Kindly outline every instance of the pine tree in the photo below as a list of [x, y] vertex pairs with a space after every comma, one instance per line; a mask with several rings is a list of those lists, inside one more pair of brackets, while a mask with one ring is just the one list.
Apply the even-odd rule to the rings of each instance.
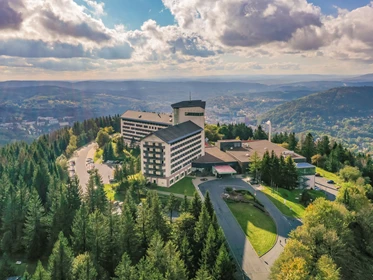
[[107, 250], [106, 255], [105, 262], [103, 266], [111, 276], [114, 276], [115, 267], [117, 266], [120, 261], [123, 252], [120, 252], [120, 254], [118, 254], [118, 249], [117, 238], [119, 234], [119, 222], [120, 218], [117, 214], [113, 214], [113, 204], [111, 201], [109, 204], [109, 209], [108, 213], [109, 213], [106, 217], [108, 225], [108, 237], [106, 241], [107, 245]]
[[257, 152], [255, 151], [253, 155], [250, 158], [249, 170], [255, 180], [259, 181], [260, 175], [261, 165], [262, 163], [260, 158]]
[[160, 234], [157, 232], [155, 232], [151, 240], [149, 245], [149, 249], [147, 251], [147, 259], [152, 266], [157, 268], [158, 269], [160, 273], [164, 275], [167, 269], [167, 265], [166, 254], [164, 250], [164, 243], [162, 239]]
[[272, 169], [271, 165], [271, 161], [270, 156], [268, 151], [266, 151], [263, 156], [262, 162], [262, 166], [261, 170], [262, 170], [261, 174], [261, 178], [264, 183], [268, 185], [272, 184], [271, 183], [271, 169]]
[[164, 240], [167, 240], [169, 233], [169, 228], [167, 224], [161, 208], [159, 198], [157, 193], [153, 191], [153, 192], [148, 193], [148, 198], [150, 206], [149, 212], [152, 214], [147, 217], [146, 218], [146, 230], [147, 238], [150, 239], [157, 230], [161, 236]]
[[38, 262], [35, 271], [30, 280], [51, 280], [50, 275], [44, 268], [41, 262], [39, 260]]
[[295, 136], [295, 133], [291, 133], [290, 135], [289, 133], [289, 141], [288, 139], [289, 149], [291, 151], [295, 151], [298, 144], [298, 142]]
[[222, 245], [219, 250], [219, 251], [213, 271], [214, 280], [219, 280], [234, 279], [235, 267], [228, 252], [225, 245]]
[[298, 184], [299, 178], [298, 171], [294, 162], [292, 158], [290, 156], [288, 157], [287, 157], [285, 161], [286, 167], [287, 188], [291, 190], [297, 188], [299, 183]]
[[91, 175], [88, 182], [87, 187], [86, 201], [90, 213], [94, 212], [95, 210], [99, 210], [103, 213], [105, 213], [108, 205], [107, 200], [106, 194], [104, 188], [104, 184], [102, 183], [102, 179], [97, 170], [95, 170]]
[[190, 212], [196, 220], [198, 220], [201, 212], [202, 206], [201, 198], [197, 192], [195, 192], [194, 195], [193, 199], [192, 199]]
[[268, 139], [268, 135], [264, 132], [262, 127], [260, 124], [255, 131], [253, 137], [256, 140], [266, 140]]
[[24, 234], [23, 238], [26, 251], [28, 258], [33, 260], [39, 258], [43, 254], [44, 243], [47, 236], [46, 231], [46, 223], [44, 209], [42, 205], [39, 196], [35, 190], [28, 204], [29, 207], [24, 228]]
[[[10, 192], [10, 182], [8, 176], [7, 177], [6, 173], [2, 173], [2, 175], [0, 178], [0, 221], [0, 230], [2, 227], [2, 221], [1, 216], [2, 218], [9, 198]], [[1, 174], [1, 170], [0, 168], [0, 172]]]
[[23, 273], [22, 279], [25, 280], [31, 280], [32, 276], [29, 274], [27, 270]]
[[139, 262], [136, 267], [136, 273], [134, 277], [132, 278], [135, 280], [150, 280], [148, 279], [157, 280], [166, 280], [163, 275], [159, 272], [158, 268], [154, 267], [147, 259], [143, 258]]
[[209, 192], [207, 190], [204, 202], [204, 206], [205, 205], [209, 215], [211, 217], [213, 216], [214, 212], [213, 206], [210, 198]]
[[184, 213], [189, 211], [190, 206], [189, 201], [186, 195], [184, 195], [184, 197], [180, 205], [179, 210], [180, 213]]
[[106, 144], [110, 142], [110, 137], [107, 132], [103, 131], [105, 130], [100, 130], [97, 135], [96, 141], [100, 148], [101, 148]]
[[131, 266], [131, 261], [129, 257], [125, 252], [122, 257], [121, 261], [116, 268], [115, 273], [115, 275], [118, 277], [115, 279], [120, 280], [133, 280], [137, 279], [135, 277], [136, 271], [135, 273], [134, 267]]
[[52, 253], [49, 258], [48, 270], [51, 276], [51, 279], [56, 280], [72, 280], [71, 268], [73, 259], [73, 255], [68, 243], [67, 239], [64, 237], [62, 232], [60, 232], [59, 237], [53, 248]]
[[39, 163], [34, 172], [33, 181], [34, 188], [37, 190], [41, 200], [43, 204], [46, 202], [48, 189], [51, 181], [50, 174], [48, 168], [48, 167], [45, 161], [41, 161], [43, 162]]
[[72, 267], [72, 271], [73, 279], [86, 280], [93, 280], [97, 279], [98, 274], [96, 270], [95, 266], [89, 254], [88, 253], [84, 253], [84, 254], [79, 255], [73, 260]]
[[180, 245], [178, 247], [180, 254], [180, 258], [184, 263], [186, 267], [186, 272], [188, 277], [189, 276], [193, 275], [194, 270], [195, 270], [193, 266], [193, 257], [192, 253], [191, 246], [186, 235], [187, 234], [184, 234]]
[[[88, 220], [87, 244], [90, 252], [91, 252], [93, 260], [96, 266], [105, 267], [106, 260], [108, 259], [109, 243], [109, 238], [108, 226], [109, 228], [108, 222], [104, 215], [98, 210], [90, 214]], [[103, 277], [102, 270], [98, 268], [98, 278], [100, 279]]]
[[124, 141], [123, 137], [118, 137], [117, 140], [116, 151], [114, 151], [118, 154], [116, 155], [121, 155], [123, 154], [124, 146]]
[[218, 249], [216, 245], [216, 236], [214, 228], [212, 224], [210, 224], [207, 235], [206, 241], [205, 241], [201, 256], [201, 264], [206, 266], [209, 270], [211, 273], [213, 269], [215, 264], [215, 263], [218, 251]]
[[174, 211], [176, 207], [177, 201], [174, 194], [172, 193], [171, 193], [168, 198], [167, 205], [166, 204], [166, 209], [169, 211], [170, 223], [172, 223], [172, 217], [173, 211]]
[[182, 241], [183, 238], [186, 237], [190, 246], [194, 246], [194, 237], [195, 233], [194, 230], [196, 222], [193, 216], [189, 213], [182, 213], [178, 219], [177, 219], [173, 225], [173, 239], [175, 243], [180, 248]]
[[196, 242], [202, 245], [207, 235], [208, 230], [210, 225], [210, 217], [207, 209], [205, 204], [203, 204], [201, 213], [200, 214], [199, 218], [195, 226], [195, 238]]
[[195, 276], [194, 280], [213, 280], [213, 278], [209, 272], [209, 271], [206, 266], [201, 266], [201, 268], [197, 271], [196, 278]]
[[288, 188], [287, 175], [288, 172], [285, 160], [283, 156], [281, 155], [279, 159], [279, 168], [278, 185], [279, 187], [287, 189]]
[[208, 211], [205, 204], [203, 204], [201, 213], [199, 218], [197, 222], [196, 221], [194, 239], [195, 239], [194, 248], [193, 264], [196, 268], [197, 267], [201, 256], [201, 249], [207, 236], [208, 231], [210, 224], [210, 217], [208, 213]]
[[103, 148], [103, 159], [104, 161], [111, 160], [115, 158], [114, 155], [114, 151], [112, 145], [112, 143], [110, 142], [108, 143], [106, 143]]
[[270, 172], [271, 180], [271, 186], [273, 187], [277, 187], [279, 186], [280, 172], [280, 165], [278, 157], [276, 155], [272, 149], [271, 156], [271, 174]]
[[88, 235], [88, 218], [89, 216], [87, 207], [83, 204], [80, 208], [76, 213], [72, 224], [72, 237], [71, 235], [72, 246], [75, 254], [81, 254], [87, 251], [88, 249], [87, 243]]
[[180, 257], [180, 253], [177, 250], [176, 246], [170, 241], [164, 246], [166, 265], [166, 269], [165, 278], [169, 280], [186, 280], [188, 279], [186, 270], [185, 265], [183, 261]]
[[302, 144], [302, 148], [301, 152], [304, 157], [306, 157], [307, 161], [307, 162], [311, 163], [311, 159], [316, 153], [314, 139], [311, 133], [308, 133], [303, 143]]
[[137, 213], [136, 222], [137, 230], [139, 233], [139, 237], [141, 246], [139, 247], [144, 248], [148, 248], [148, 243], [150, 242], [151, 236], [147, 236], [147, 226], [148, 216], [151, 215], [150, 212], [150, 207], [146, 199], [138, 206]]
[[123, 253], [127, 253], [128, 255], [133, 261], [138, 260], [139, 256], [138, 252], [140, 244], [139, 243], [139, 234], [129, 205], [128, 204], [124, 204], [123, 210], [120, 217], [119, 228], [119, 233], [117, 237], [117, 241], [118, 255], [122, 255]]

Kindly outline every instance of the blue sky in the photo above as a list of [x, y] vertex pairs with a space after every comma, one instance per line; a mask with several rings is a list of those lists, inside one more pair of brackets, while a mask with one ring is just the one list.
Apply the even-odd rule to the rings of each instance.
[[[175, 23], [174, 18], [168, 9], [164, 5], [161, 0], [104, 0], [105, 6], [105, 11], [107, 15], [102, 17], [102, 19], [106, 25], [112, 28], [118, 24], [123, 24], [129, 30], [139, 29], [146, 20], [153, 19], [161, 26], [171, 25]], [[370, 3], [370, 0], [313, 0], [308, 2], [318, 6], [319, 6], [324, 14], [333, 15], [337, 14], [336, 6], [345, 9], [352, 10]], [[87, 6], [83, 0], [75, 0], [78, 4]]]
[[336, 10], [335, 6], [337, 6], [341, 8], [350, 10], [358, 8], [366, 5], [370, 3], [370, 0], [313, 0], [308, 2], [312, 3], [320, 7], [321, 8], [323, 13], [328, 14], [336, 14]]
[[[174, 24], [174, 18], [168, 9], [166, 9], [161, 0], [106, 0], [102, 1], [105, 5], [105, 11], [107, 15], [102, 17], [103, 22], [109, 27], [113, 29], [114, 25], [122, 24], [129, 30], [140, 29], [143, 23], [149, 19], [153, 19], [161, 26], [171, 25]], [[83, 0], [75, 0], [78, 4], [87, 6]]]
[[[373, 16], [373, 2], [367, 0], [142, 0], [0, 0], [0, 80], [27, 79], [140, 79], [191, 76], [240, 75], [271, 75], [316, 74], [359, 75], [373, 72]], [[347, 10], [338, 14], [337, 7]], [[314, 6], [306, 5], [313, 2]]]

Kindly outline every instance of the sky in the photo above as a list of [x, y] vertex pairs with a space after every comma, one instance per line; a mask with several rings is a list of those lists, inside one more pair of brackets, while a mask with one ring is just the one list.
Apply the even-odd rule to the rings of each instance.
[[248, 75], [284, 75], [307, 74], [344, 75], [359, 75], [373, 72], [373, 1], [357, 0], [97, 0], [0, 0], [0, 80], [76, 80], [99, 79], [150, 79], [180, 77]]

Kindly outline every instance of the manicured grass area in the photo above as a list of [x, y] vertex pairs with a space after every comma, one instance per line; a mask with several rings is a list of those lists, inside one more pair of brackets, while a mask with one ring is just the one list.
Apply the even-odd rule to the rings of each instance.
[[117, 183], [115, 184], [104, 184], [104, 189], [106, 193], [108, 200], [113, 201], [113, 200], [118, 201], [124, 201], [124, 194], [120, 192], [117, 192], [116, 189], [117, 188], [119, 184]]
[[185, 194], [188, 196], [193, 196], [195, 191], [195, 188], [192, 182], [193, 177], [185, 177], [173, 185], [170, 188], [160, 187], [151, 188], [153, 189], [161, 191], [184, 195]]
[[258, 209], [252, 205], [247, 203], [231, 202], [227, 202], [228, 206], [240, 225], [243, 230], [248, 237], [251, 244], [259, 256], [262, 256], [272, 248], [276, 241], [277, 232], [276, 231], [276, 226], [272, 218], [265, 213]]
[[343, 181], [337, 174], [330, 172], [327, 171], [317, 167], [316, 170], [317, 173], [320, 173], [321, 176], [329, 180], [333, 180], [338, 186], [341, 186], [343, 183]]
[[[268, 187], [263, 186], [262, 192], [266, 194], [267, 196], [283, 214], [292, 217], [298, 218], [302, 218], [305, 210], [305, 206], [300, 203], [301, 196], [302, 190], [298, 190], [298, 189], [290, 191], [288, 190], [279, 188], [277, 192], [277, 190], [272, 191], [272, 189]], [[324, 192], [312, 190], [308, 191], [314, 200], [319, 197], [325, 197]]]

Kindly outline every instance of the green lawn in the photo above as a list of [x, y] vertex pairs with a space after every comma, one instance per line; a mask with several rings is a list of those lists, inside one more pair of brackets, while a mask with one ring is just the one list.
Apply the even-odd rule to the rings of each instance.
[[277, 232], [276, 231], [276, 226], [272, 218], [263, 212], [252, 205], [247, 203], [227, 202], [228, 206], [240, 225], [243, 230], [248, 237], [251, 244], [259, 256], [262, 256], [272, 248], [276, 241]]
[[[305, 210], [305, 208], [300, 202], [302, 190], [298, 190], [298, 189], [290, 191], [285, 189], [279, 188], [278, 193], [276, 189], [273, 193], [271, 188], [263, 186], [262, 192], [266, 194], [267, 196], [284, 215], [297, 218], [302, 218]], [[309, 194], [315, 199], [319, 197], [325, 197], [325, 192], [312, 190]]]
[[153, 189], [161, 191], [184, 195], [185, 194], [188, 196], [193, 196], [195, 191], [195, 188], [192, 182], [193, 177], [185, 177], [170, 187], [169, 188], [163, 187], [156, 187], [151, 189]]
[[113, 200], [118, 201], [124, 201], [124, 194], [120, 192], [117, 192], [116, 189], [118, 187], [118, 183], [114, 184], [104, 184], [104, 189], [106, 193], [108, 200], [113, 201]]
[[343, 183], [343, 181], [337, 174], [330, 172], [327, 171], [317, 167], [316, 170], [317, 173], [320, 173], [321, 176], [327, 179], [332, 180], [339, 186], [341, 186]]

